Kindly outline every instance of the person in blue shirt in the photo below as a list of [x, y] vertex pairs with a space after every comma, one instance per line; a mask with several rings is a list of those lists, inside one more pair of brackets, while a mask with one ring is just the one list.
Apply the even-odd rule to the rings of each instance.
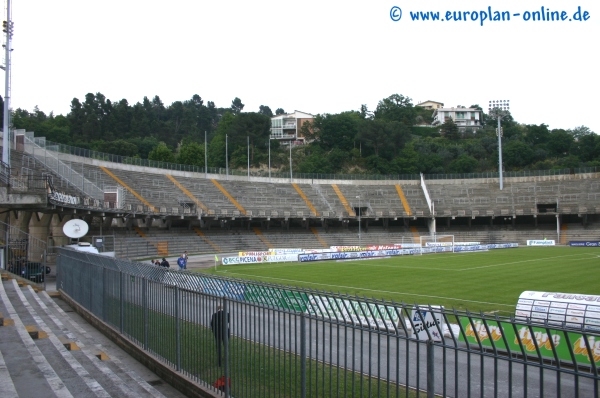
[[178, 258], [177, 263], [178, 264], [180, 271], [187, 269], [186, 268], [186, 261], [184, 256], [183, 254]]

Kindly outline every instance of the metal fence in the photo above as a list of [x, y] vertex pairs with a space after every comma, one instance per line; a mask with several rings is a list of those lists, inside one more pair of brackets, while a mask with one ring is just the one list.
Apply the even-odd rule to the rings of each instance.
[[[187, 165], [116, 155], [91, 150], [48, 141], [43, 138], [35, 138], [36, 147], [47, 149], [56, 153], [56, 158], [60, 153], [107, 161], [117, 163], [172, 170], [238, 176], [267, 177], [287, 179], [298, 179], [351, 180], [417, 180], [421, 178], [420, 174], [393, 174], [389, 175], [375, 174], [337, 174], [303, 173], [277, 172], [263, 171], [265, 170], [253, 171], [241, 170], [212, 167], [207, 168], [191, 165]], [[584, 167], [586, 168], [541, 170], [507, 171], [503, 172], [505, 177], [550, 176], [557, 175], [600, 172], [600, 167]], [[441, 179], [499, 178], [499, 172], [486, 172], [482, 173], [450, 174], [430, 174], [425, 176], [427, 180]], [[31, 135], [34, 133], [26, 133]]]
[[0, 267], [14, 274], [29, 280], [37, 284], [44, 285], [48, 273], [46, 263], [47, 243], [15, 227], [0, 221]]
[[269, 284], [183, 272], [65, 249], [59, 249], [57, 286], [86, 309], [139, 346], [201, 385], [233, 397], [411, 397], [440, 395], [446, 397], [598, 397], [599, 379], [597, 366], [600, 361], [600, 333], [582, 328], [576, 329], [559, 325], [448, 310], [402, 303], [395, 303]]

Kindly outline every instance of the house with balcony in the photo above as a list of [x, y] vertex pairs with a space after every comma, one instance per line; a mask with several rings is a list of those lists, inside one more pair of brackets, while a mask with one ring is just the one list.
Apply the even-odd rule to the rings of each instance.
[[425, 109], [433, 110], [441, 108], [443, 108], [444, 104], [443, 103], [429, 100], [420, 103], [415, 106], [426, 108]]
[[432, 126], [441, 126], [446, 121], [452, 119], [462, 132], [468, 129], [474, 130], [483, 127], [483, 122], [482, 111], [474, 108], [468, 108], [459, 105], [455, 108], [439, 108], [434, 110]]
[[284, 114], [278, 115], [271, 118], [270, 138], [272, 139], [279, 140], [281, 144], [288, 145], [289, 143], [298, 144], [305, 144], [305, 137], [301, 134], [301, 129], [304, 123], [312, 121], [314, 119], [314, 115], [296, 110], [294, 113]]

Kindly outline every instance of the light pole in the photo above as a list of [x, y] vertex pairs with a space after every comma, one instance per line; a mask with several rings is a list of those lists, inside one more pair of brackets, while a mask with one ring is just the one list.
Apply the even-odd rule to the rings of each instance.
[[359, 215], [358, 219], [359, 223], [359, 235], [358, 233], [359, 239], [359, 247], [362, 247], [361, 242], [361, 199], [360, 195], [355, 197], [358, 199], [359, 199]]
[[501, 119], [507, 117], [509, 114], [509, 100], [490, 100], [488, 110], [490, 117], [497, 119], [498, 153], [499, 151], [499, 180], [500, 190], [503, 190], [503, 178], [502, 155], [502, 145], [501, 140], [502, 136]]
[[10, 167], [10, 108], [11, 86], [11, 58], [12, 46], [11, 41], [13, 34], [13, 27], [11, 5], [11, 0], [6, 1], [6, 19], [3, 24], [3, 30], [6, 34], [5, 49], [5, 65], [0, 66], [5, 72], [5, 90], [3, 114], [4, 115], [3, 126], [3, 137], [2, 142], [3, 146], [2, 153], [2, 161]]
[[290, 180], [291, 184], [293, 182], [292, 173], [292, 142], [291, 140], [289, 146], [290, 151], [289, 153], [290, 171]]

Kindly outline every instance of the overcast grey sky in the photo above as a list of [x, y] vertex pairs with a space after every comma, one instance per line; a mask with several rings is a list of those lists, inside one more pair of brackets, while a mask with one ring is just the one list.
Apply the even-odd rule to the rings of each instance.
[[[246, 111], [258, 111], [260, 105], [314, 113], [334, 113], [359, 109], [365, 103], [372, 111], [380, 100], [396, 92], [412, 98], [415, 104], [430, 99], [449, 106], [480, 104], [486, 110], [490, 99], [510, 99], [512, 116], [521, 123], [548, 124], [552, 128], [572, 128], [583, 124], [600, 134], [600, 118], [595, 107], [599, 89], [598, 42], [600, 35], [600, 3], [595, 0], [565, 1], [457, 0], [325, 1], [211, 1], [195, 0], [148, 1], [13, 0], [12, 107], [32, 110], [37, 105], [44, 113], [68, 114], [73, 97], [83, 100], [87, 92], [100, 92], [113, 102], [126, 98], [130, 105], [158, 95], [166, 105], [198, 95], [220, 107], [228, 107], [236, 96], [242, 99]], [[449, 10], [451, 19], [459, 17], [468, 21], [412, 21], [410, 11], [438, 11], [442, 20]], [[542, 8], [567, 12], [565, 21], [533, 21], [535, 12]], [[511, 21], [490, 21], [496, 11], [508, 11]], [[578, 6], [588, 13], [588, 21], [573, 21]]]

